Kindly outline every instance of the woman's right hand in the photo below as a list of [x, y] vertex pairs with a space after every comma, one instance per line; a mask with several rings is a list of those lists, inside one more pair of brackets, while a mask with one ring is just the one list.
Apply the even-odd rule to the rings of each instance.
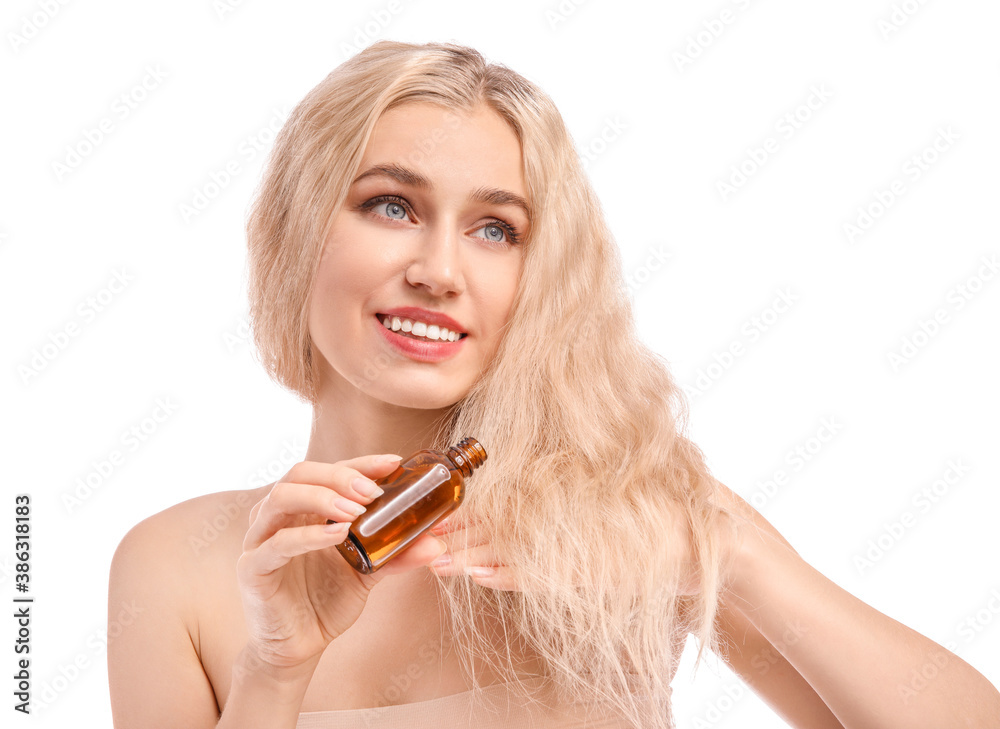
[[[238, 579], [249, 637], [247, 647], [257, 659], [275, 670], [294, 669], [318, 658], [330, 642], [348, 629], [360, 616], [373, 586], [387, 575], [402, 573], [431, 563], [445, 548], [444, 543], [426, 532], [376, 572], [365, 576], [352, 568], [335, 547], [347, 538], [347, 528], [356, 515], [349, 510], [352, 504], [366, 505], [374, 498], [357, 491], [352, 482], [360, 478], [361, 483], [388, 475], [399, 466], [399, 458], [380, 462], [374, 454], [330, 464], [306, 461], [295, 464], [253, 508], [237, 567]], [[336, 520], [337, 524], [325, 524], [328, 519]]]

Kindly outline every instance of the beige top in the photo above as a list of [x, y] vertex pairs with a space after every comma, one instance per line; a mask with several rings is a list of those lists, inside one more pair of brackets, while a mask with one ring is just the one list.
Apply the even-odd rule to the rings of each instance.
[[[480, 701], [474, 701], [472, 691], [420, 702], [350, 710], [301, 712], [295, 729], [355, 729], [371, 727], [381, 729], [562, 729], [634, 729], [622, 719], [586, 704], [555, 710], [538, 704], [522, 705], [518, 696], [509, 692], [507, 684], [496, 684], [480, 690]], [[535, 678], [522, 681], [528, 688], [539, 684], [544, 678]]]

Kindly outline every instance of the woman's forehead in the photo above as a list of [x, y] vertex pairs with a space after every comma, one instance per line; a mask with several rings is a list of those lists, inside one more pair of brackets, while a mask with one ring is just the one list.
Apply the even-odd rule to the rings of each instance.
[[371, 178], [388, 178], [405, 185], [430, 191], [443, 182], [467, 178], [467, 183], [503, 191], [506, 195], [494, 196], [494, 202], [515, 204], [530, 215], [524, 178], [521, 147], [517, 136], [501, 116], [485, 105], [470, 111], [459, 111], [432, 104], [412, 102], [390, 109], [380, 118], [370, 139], [352, 184]]

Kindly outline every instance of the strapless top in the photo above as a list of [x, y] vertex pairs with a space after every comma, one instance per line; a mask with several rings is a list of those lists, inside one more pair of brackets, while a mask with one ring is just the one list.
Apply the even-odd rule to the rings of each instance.
[[[631, 724], [590, 704], [582, 704], [554, 709], [538, 702], [527, 703], [504, 683], [488, 686], [480, 690], [478, 700], [471, 691], [426, 701], [349, 710], [301, 712], [295, 729], [359, 729], [369, 727], [383, 729], [634, 729]], [[544, 676], [520, 681], [529, 689], [542, 684]]]

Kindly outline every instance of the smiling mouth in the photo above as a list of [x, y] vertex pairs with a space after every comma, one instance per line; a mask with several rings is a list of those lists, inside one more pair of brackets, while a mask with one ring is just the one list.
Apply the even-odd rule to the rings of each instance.
[[[445, 344], [458, 341], [468, 336], [468, 334], [455, 332], [457, 336], [454, 340], [448, 339], [433, 338], [414, 334], [410, 331], [406, 331], [402, 328], [398, 329], [394, 329], [390, 326], [385, 326], [385, 320], [399, 318], [404, 325], [409, 324], [411, 328], [415, 322], [401, 317], [396, 317], [377, 312], [375, 316], [381, 326], [389, 331], [401, 336], [423, 342]], [[438, 331], [443, 328], [439, 326]]]

